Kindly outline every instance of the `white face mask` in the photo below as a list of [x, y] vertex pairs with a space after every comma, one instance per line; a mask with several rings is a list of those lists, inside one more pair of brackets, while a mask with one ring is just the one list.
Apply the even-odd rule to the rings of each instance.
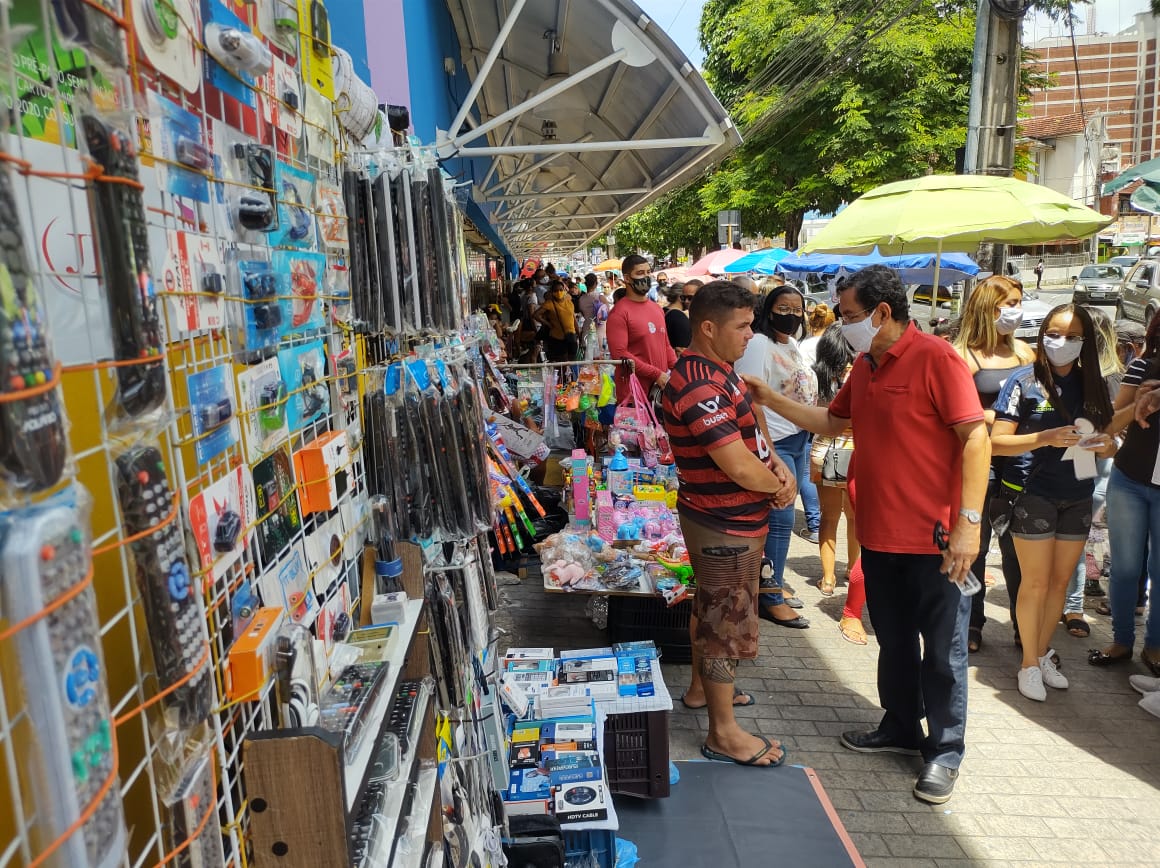
[[1044, 348], [1049, 361], [1053, 366], [1062, 367], [1072, 363], [1079, 357], [1082, 351], [1084, 342], [1082, 340], [1076, 341], [1069, 341], [1063, 336], [1056, 337], [1044, 336], [1043, 341]]
[[1002, 335], [1008, 335], [1012, 334], [1022, 325], [1023, 319], [1023, 311], [1021, 307], [1005, 307], [1000, 309], [999, 315], [995, 322], [996, 330]]
[[865, 319], [853, 324], [842, 324], [841, 333], [854, 352], [859, 353], [869, 352], [873, 340], [882, 326], [873, 326], [873, 310]]

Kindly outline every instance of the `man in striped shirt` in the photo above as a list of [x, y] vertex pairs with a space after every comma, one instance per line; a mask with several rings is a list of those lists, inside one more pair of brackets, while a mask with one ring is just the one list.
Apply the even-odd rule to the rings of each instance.
[[756, 766], [781, 765], [786, 753], [778, 742], [746, 732], [736, 723], [734, 705], [753, 705], [753, 699], [734, 689], [737, 661], [758, 656], [758, 595], [759, 575], [770, 505], [785, 506], [796, 498], [794, 478], [769, 445], [760, 415], [753, 412], [746, 385], [732, 369], [751, 339], [755, 295], [729, 281], [714, 281], [699, 289], [689, 308], [693, 340], [676, 364], [663, 393], [663, 418], [679, 474], [678, 514], [697, 584], [690, 627], [693, 656], [692, 682], [682, 701], [690, 708], [708, 707], [709, 731], [701, 751], [706, 758]]

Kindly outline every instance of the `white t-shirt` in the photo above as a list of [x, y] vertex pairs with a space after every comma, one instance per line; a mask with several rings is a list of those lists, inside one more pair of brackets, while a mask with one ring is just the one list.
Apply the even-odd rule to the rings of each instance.
[[806, 365], [812, 369], [816, 363], [817, 346], [820, 340], [820, 336], [812, 336], [800, 341], [799, 348]]
[[[763, 380], [773, 389], [799, 403], [816, 406], [818, 393], [816, 376], [811, 366], [806, 364], [797, 341], [791, 338], [784, 344], [774, 341], [762, 334], [757, 334], [750, 341], [743, 357], [735, 363], [734, 367], [738, 374], [755, 376]], [[798, 433], [803, 430], [766, 407], [762, 407], [771, 439], [777, 441]]]

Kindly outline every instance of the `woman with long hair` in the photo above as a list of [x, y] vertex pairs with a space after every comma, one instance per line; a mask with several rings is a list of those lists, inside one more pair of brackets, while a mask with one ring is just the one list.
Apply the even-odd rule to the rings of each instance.
[[[1022, 322], [1022, 287], [1018, 282], [1003, 276], [992, 276], [980, 282], [968, 299], [959, 322], [959, 330], [952, 343], [969, 368], [989, 425], [994, 422], [993, 405], [1007, 379], [1016, 371], [1034, 361], [1034, 351], [1024, 342], [1013, 337]], [[1000, 538], [1002, 567], [1011, 603], [1011, 614], [1018, 644], [1019, 634], [1015, 603], [1019, 586], [1019, 565], [1010, 538]], [[968, 637], [968, 652], [977, 652], [983, 645], [985, 583], [984, 588], [972, 598]], [[990, 548], [992, 528], [985, 520], [981, 526], [981, 550], [973, 566], [973, 573], [982, 580], [985, 574], [987, 554]], [[1005, 458], [994, 456], [987, 496], [988, 502], [996, 495]]]
[[[760, 378], [776, 391], [800, 403], [814, 405], [817, 399], [817, 381], [813, 370], [803, 359], [797, 342], [805, 333], [805, 300], [801, 292], [794, 287], [783, 285], [775, 288], [764, 298], [753, 335], [743, 356], [733, 366], [739, 375], [746, 374]], [[772, 564], [773, 574], [759, 599], [759, 615], [781, 626], [803, 629], [809, 626], [808, 620], [795, 614], [784, 592], [784, 572], [795, 521], [795, 507], [792, 503], [782, 509], [771, 509], [765, 555]], [[808, 464], [809, 433], [763, 406], [765, 423], [778, 455], [795, 475], [799, 491], [810, 485]]]
[[800, 347], [807, 364], [814, 366], [816, 360], [818, 344], [822, 336], [830, 326], [834, 324], [836, 317], [830, 306], [824, 303], [819, 303], [807, 314], [807, 327], [810, 334], [801, 342]]
[[547, 357], [550, 362], [563, 362], [576, 360], [578, 351], [578, 341], [574, 306], [568, 294], [566, 286], [562, 280], [556, 279], [551, 284], [543, 304], [536, 308], [533, 315], [536, 322], [547, 330], [543, 337]]
[[[845, 482], [826, 482], [823, 477], [823, 466], [826, 454], [833, 447], [853, 449], [852, 429], [837, 437], [815, 436], [810, 455], [811, 476], [817, 487], [822, 517], [819, 532], [819, 550], [823, 574], [818, 587], [823, 595], [831, 597], [836, 586], [836, 546], [839, 521], [845, 514], [847, 541], [847, 597], [839, 628], [844, 638], [855, 644], [867, 645], [867, 637], [862, 621], [862, 612], [865, 602], [864, 578], [859, 558], [860, 550], [855, 527], [853, 510]], [[818, 382], [818, 406], [828, 406], [846, 379], [856, 356], [842, 334], [840, 324], [834, 323], [822, 334], [817, 344], [816, 360], [813, 366]]]
[[[1092, 665], [1105, 666], [1129, 660], [1133, 654], [1136, 635], [1134, 620], [1144, 602], [1147, 582], [1152, 581], [1152, 603], [1149, 608], [1141, 657], [1154, 676], [1160, 677], [1160, 608], [1155, 599], [1155, 580], [1160, 574], [1160, 493], [1158, 459], [1160, 451], [1160, 414], [1153, 414], [1145, 428], [1133, 420], [1127, 426], [1108, 481], [1106, 495], [1106, 517], [1111, 564], [1108, 594], [1112, 619], [1113, 641], [1107, 648], [1091, 650], [1088, 660]], [[1146, 330], [1144, 352], [1129, 363], [1115, 402], [1118, 421], [1134, 408], [1139, 387], [1145, 381], [1160, 378], [1160, 317], [1154, 317]]]
[[1034, 365], [1010, 377], [996, 402], [991, 436], [993, 453], [1012, 458], [1004, 464], [1001, 483], [1010, 500], [992, 499], [990, 514], [1008, 521], [1022, 574], [1017, 603], [1018, 624], [1022, 638], [1022, 665], [1018, 675], [1018, 690], [1032, 700], [1045, 701], [1047, 686], [1063, 690], [1069, 683], [1054, 663], [1050, 639], [1063, 611], [1068, 584], [1087, 541], [1091, 523], [1096, 458], [1110, 457], [1116, 450], [1116, 440], [1107, 432], [1113, 421], [1113, 409], [1101, 371], [1093, 321], [1084, 307], [1066, 303], [1053, 309], [1045, 319], [1038, 335]]

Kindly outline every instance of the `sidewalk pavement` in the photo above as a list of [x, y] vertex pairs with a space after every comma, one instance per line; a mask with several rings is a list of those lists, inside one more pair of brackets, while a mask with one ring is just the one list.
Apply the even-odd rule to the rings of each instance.
[[[999, 583], [988, 591], [984, 648], [971, 657], [967, 752], [953, 799], [943, 806], [929, 806], [914, 799], [911, 789], [921, 761], [914, 758], [857, 754], [841, 748], [837, 738], [843, 730], [873, 727], [880, 718], [876, 687], [877, 646], [865, 617], [871, 643], [864, 647], [845, 642], [837, 628], [846, 592], [842, 583], [833, 597], [824, 599], [815, 587], [821, 571], [815, 546], [793, 536], [786, 579], [806, 604], [801, 612], [813, 621], [809, 630], [793, 630], [762, 621], [760, 658], [740, 665], [738, 684], [756, 697], [757, 705], [736, 711], [755, 731], [781, 739], [791, 751], [790, 761], [814, 768], [868, 866], [1089, 866], [1160, 865], [1160, 721], [1136, 706], [1139, 696], [1127, 685], [1128, 674], [1147, 671], [1137, 659], [1125, 667], [1098, 670], [1086, 664], [1087, 650], [1110, 642], [1110, 620], [1089, 611], [1090, 639], [1072, 638], [1060, 625], [1054, 642], [1072, 687], [1065, 691], [1050, 690], [1047, 703], [1028, 701], [1017, 692], [1015, 675], [1020, 661], [1012, 643], [1005, 590], [994, 551], [990, 568]], [[584, 613], [590, 598], [544, 594], [537, 573], [517, 586], [505, 587], [500, 623], [512, 632], [507, 643], [583, 647], [607, 641]], [[671, 755], [674, 760], [696, 759], [706, 731], [706, 713], [685, 710], [678, 701], [671, 717]], [[665, 665], [665, 678], [676, 700], [688, 679], [688, 666]]]

